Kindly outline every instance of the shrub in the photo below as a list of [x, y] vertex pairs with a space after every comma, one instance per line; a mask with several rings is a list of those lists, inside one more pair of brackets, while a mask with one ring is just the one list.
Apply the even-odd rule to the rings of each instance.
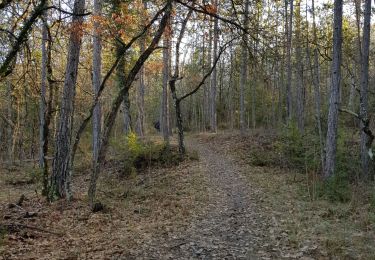
[[319, 143], [319, 139], [314, 133], [308, 132], [301, 134], [295, 124], [291, 123], [283, 129], [280, 140], [276, 146], [279, 151], [282, 155], [282, 164], [290, 168], [294, 168], [298, 170], [303, 173], [306, 171], [316, 171], [320, 166]]
[[178, 151], [177, 147], [172, 146], [168, 146], [164, 143], [160, 143], [149, 141], [148, 142], [140, 140], [135, 133], [131, 132], [126, 136], [115, 143], [112, 144], [112, 147], [117, 151], [118, 155], [122, 168], [120, 171], [120, 175], [125, 176], [130, 176], [137, 173], [137, 171], [153, 166], [161, 166], [166, 167], [176, 165], [181, 161]]
[[350, 184], [348, 176], [345, 172], [336, 172], [336, 174], [331, 177], [327, 180], [323, 182], [321, 182], [318, 186], [318, 197], [320, 197], [328, 200], [332, 202], [348, 202], [351, 198], [351, 191]]

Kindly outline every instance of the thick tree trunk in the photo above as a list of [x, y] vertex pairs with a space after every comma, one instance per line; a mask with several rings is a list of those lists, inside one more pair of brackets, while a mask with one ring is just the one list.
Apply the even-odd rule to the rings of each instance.
[[[244, 100], [245, 92], [245, 87], [247, 84], [248, 64], [248, 52], [247, 47], [248, 49], [247, 38], [248, 38], [247, 34], [244, 34], [242, 38], [242, 51], [241, 64], [240, 85], [240, 128], [241, 134], [244, 134], [246, 128], [245, 119], [245, 104]], [[249, 0], [246, 0], [245, 5], [245, 11], [243, 19], [244, 28], [247, 29], [248, 27], [248, 22], [249, 4]]]
[[341, 73], [342, 49], [342, 22], [343, 4], [343, 0], [334, 0], [334, 15], [333, 48], [333, 56], [331, 72], [332, 74], [331, 78], [332, 82], [330, 93], [329, 107], [328, 118], [328, 124], [326, 143], [326, 154], [324, 175], [325, 179], [326, 179], [333, 175], [335, 170], [336, 160], [337, 141], [338, 119], [338, 113], [340, 97]]
[[[371, 16], [371, 0], [365, 0], [364, 19], [363, 29], [361, 67], [361, 77], [360, 100], [360, 114], [361, 120], [361, 129], [368, 127], [368, 93], [369, 71], [369, 56], [370, 38]], [[369, 152], [371, 148], [371, 143], [369, 143], [370, 138], [365, 131], [361, 131], [361, 153], [362, 175], [362, 179], [367, 179], [369, 174]], [[367, 126], [363, 123], [366, 122]]]
[[[102, 5], [101, 0], [94, 0], [94, 12], [95, 18], [93, 26], [94, 26], [93, 33], [93, 91], [95, 95], [98, 95], [101, 83], [101, 56], [102, 48], [100, 30], [100, 24], [98, 19], [101, 15], [102, 11]], [[93, 113], [93, 161], [94, 163], [97, 159], [100, 144], [101, 122], [101, 105], [99, 101], [95, 107]]]
[[[70, 199], [72, 194], [70, 185], [71, 177], [71, 160], [70, 156], [74, 108], [74, 102], [76, 90], [76, 84], [78, 67], [82, 36], [82, 30], [83, 16], [78, 15], [74, 15], [72, 19], [68, 53], [64, 84], [60, 110], [59, 120], [57, 134], [55, 142], [55, 154], [53, 162], [53, 169], [50, 186], [50, 199], [52, 199], [56, 196], [59, 198], [65, 198]], [[84, 14], [85, 0], [75, 0], [74, 5], [73, 13], [78, 14]]]

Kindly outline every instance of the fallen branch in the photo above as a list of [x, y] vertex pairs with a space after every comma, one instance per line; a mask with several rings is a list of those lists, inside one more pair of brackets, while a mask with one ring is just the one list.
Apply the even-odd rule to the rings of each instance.
[[342, 112], [347, 113], [355, 117], [361, 121], [363, 125], [362, 129], [361, 129], [368, 137], [368, 139], [366, 143], [366, 146], [368, 150], [368, 153], [371, 159], [372, 159], [373, 155], [372, 154], [372, 144], [375, 138], [375, 137], [371, 130], [369, 126], [370, 125], [370, 121], [368, 118], [364, 118], [359, 114], [352, 111], [348, 109], [343, 108], [339, 108], [339, 111]]
[[41, 232], [47, 233], [60, 236], [64, 234], [58, 232], [52, 231], [45, 229], [33, 226], [31, 226], [19, 223], [13, 223], [11, 224], [0, 224], [0, 230], [5, 230], [9, 231], [10, 230], [14, 230], [18, 229], [23, 228], [34, 230]]

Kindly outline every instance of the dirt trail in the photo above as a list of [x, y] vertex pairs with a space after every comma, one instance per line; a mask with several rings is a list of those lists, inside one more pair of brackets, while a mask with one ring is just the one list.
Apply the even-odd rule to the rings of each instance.
[[145, 258], [170, 259], [267, 259], [276, 257], [276, 254], [267, 253], [265, 248], [269, 245], [264, 243], [265, 238], [264, 229], [268, 222], [260, 213], [260, 209], [256, 204], [258, 191], [251, 187], [241, 173], [242, 167], [227, 155], [221, 153], [208, 143], [203, 144], [195, 140], [189, 140], [188, 145], [190, 149], [198, 150], [200, 161], [200, 168], [206, 179], [209, 193], [208, 204], [203, 214], [194, 218], [188, 228], [180, 231], [168, 234], [165, 238], [161, 237], [159, 239], [146, 242], [137, 257]]

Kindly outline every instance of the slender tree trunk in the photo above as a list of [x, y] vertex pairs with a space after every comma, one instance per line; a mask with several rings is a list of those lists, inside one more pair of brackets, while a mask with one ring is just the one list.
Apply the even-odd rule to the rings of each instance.
[[[240, 129], [242, 136], [245, 132], [246, 127], [245, 120], [245, 104], [244, 100], [245, 92], [245, 86], [247, 85], [248, 67], [247, 65], [248, 61], [247, 38], [248, 38], [247, 34], [244, 34], [242, 38], [242, 49], [241, 64], [240, 85]], [[248, 27], [248, 22], [249, 4], [249, 0], [246, 0], [245, 5], [245, 11], [243, 19], [244, 28], [247, 29]]]
[[163, 52], [163, 83], [162, 81], [163, 87], [162, 92], [161, 113], [161, 121], [160, 119], [161, 130], [164, 140], [168, 145], [169, 143], [169, 121], [168, 112], [169, 114], [168, 105], [168, 83], [169, 79], [170, 67], [169, 63], [170, 59], [169, 54], [171, 33], [170, 22], [165, 32], [164, 31], [163, 47], [164, 45]]
[[129, 91], [128, 91], [124, 93], [123, 105], [124, 115], [124, 131], [125, 135], [128, 135], [131, 131], [132, 130], [131, 123], [130, 104], [131, 106], [129, 95]]
[[[95, 95], [98, 95], [99, 90], [101, 83], [101, 56], [102, 48], [100, 32], [100, 24], [98, 19], [101, 15], [102, 11], [102, 5], [101, 0], [94, 0], [94, 15], [97, 17], [94, 17], [93, 42], [93, 91]], [[100, 143], [101, 121], [101, 105], [99, 101], [95, 107], [93, 113], [93, 162], [96, 163], [97, 161], [98, 154]]]
[[[212, 76], [211, 74], [208, 80], [210, 80], [207, 82], [206, 99], [207, 103], [204, 105], [206, 105], [207, 117], [207, 121], [206, 123], [208, 127], [207, 127], [211, 132], [212, 130], [212, 102], [212, 97], [211, 99], [212, 93]], [[208, 48], [207, 53], [208, 51], [207, 58], [207, 71], [211, 68], [212, 62], [213, 39], [213, 31], [212, 27], [213, 21], [212, 17], [209, 17], [209, 31]]]
[[301, 26], [301, 0], [297, 0], [296, 3], [296, 54], [297, 76], [297, 93], [296, 98], [297, 98], [296, 102], [297, 106], [297, 123], [299, 131], [302, 134], [304, 131], [304, 107], [305, 93], [305, 89], [303, 79], [304, 66], [303, 62], [302, 51]]
[[[216, 133], [217, 131], [217, 119], [216, 102], [217, 82], [217, 70], [216, 65], [215, 67], [212, 74], [211, 84], [210, 103], [211, 104], [210, 111], [210, 119], [211, 131]], [[216, 60], [217, 58], [218, 46], [219, 34], [218, 19], [214, 17], [214, 26], [213, 47], [213, 59]], [[213, 2], [217, 10], [218, 7], [218, 1], [216, 0]]]
[[[371, 0], [365, 0], [364, 18], [363, 31], [361, 67], [361, 78], [360, 101], [360, 108], [361, 126], [361, 130], [368, 126], [369, 122], [368, 113], [368, 93], [369, 71], [369, 56], [370, 38], [371, 16]], [[362, 174], [362, 178], [367, 180], [369, 173], [369, 152], [371, 148], [371, 143], [369, 143], [370, 138], [366, 133], [366, 131], [361, 131], [361, 154]]]
[[290, 122], [292, 118], [292, 88], [291, 90], [292, 82], [292, 70], [291, 51], [292, 47], [293, 19], [293, 0], [289, 0], [290, 9], [289, 16], [288, 28], [287, 39], [287, 80], [286, 84], [287, 100], [287, 121]]
[[356, 69], [355, 67], [353, 73], [350, 73], [350, 89], [348, 101], [348, 107], [352, 112], [354, 109], [354, 103], [356, 91], [356, 80], [355, 73]]
[[[137, 112], [136, 131], [139, 136], [143, 137], [145, 129], [144, 128], [145, 117], [144, 110], [144, 106], [145, 86], [145, 69], [143, 65], [139, 73], [139, 82], [137, 100], [137, 108], [138, 108]], [[145, 49], [145, 37], [140, 38], [140, 53], [143, 53]], [[144, 12], [148, 11], [147, 10], [147, 3], [145, 0], [143, 1], [144, 7]]]
[[329, 107], [328, 118], [328, 124], [326, 143], [326, 151], [325, 168], [324, 175], [325, 179], [326, 179], [333, 175], [335, 170], [336, 160], [337, 141], [338, 119], [338, 113], [340, 97], [341, 73], [342, 49], [342, 22], [343, 4], [343, 0], [334, 0], [334, 15], [333, 48], [333, 56], [331, 72], [332, 74], [332, 83], [330, 93]]
[[12, 123], [8, 124], [7, 131], [7, 140], [8, 138], [7, 144], [8, 162], [11, 166], [12, 165], [14, 161], [13, 141], [13, 132], [15, 131], [15, 127], [13, 119], [13, 88], [12, 83], [8, 80], [6, 81], [7, 89], [8, 104], [7, 107], [7, 119]]
[[41, 85], [40, 96], [41, 94], [40, 101], [39, 119], [40, 124], [39, 129], [39, 164], [40, 168], [44, 168], [44, 158], [45, 156], [43, 147], [45, 141], [44, 136], [45, 138], [44, 129], [45, 122], [46, 102], [46, 95], [47, 73], [47, 46], [48, 34], [47, 29], [45, 24], [43, 22], [42, 31], [42, 40], [41, 49], [42, 53], [41, 76]]
[[[64, 198], [70, 199], [72, 194], [70, 185], [71, 177], [71, 165], [70, 156], [74, 108], [74, 102], [76, 90], [76, 84], [78, 67], [82, 36], [82, 32], [83, 16], [77, 15], [73, 15], [71, 24], [71, 28], [76, 28], [70, 32], [70, 35], [66, 71], [61, 104], [57, 134], [55, 142], [55, 154], [53, 162], [53, 170], [51, 178], [50, 191], [50, 199], [52, 199], [56, 196], [59, 198]], [[74, 4], [73, 13], [78, 14], [84, 14], [85, 0], [75, 0]]]
[[316, 124], [318, 132], [320, 145], [321, 165], [322, 169], [324, 169], [324, 160], [325, 156], [324, 151], [324, 147], [323, 134], [321, 120], [321, 106], [320, 83], [320, 75], [319, 60], [318, 47], [318, 43], [315, 18], [315, 0], [312, 0], [312, 6], [313, 28], [313, 39], [315, 47], [314, 48], [314, 64], [312, 64], [311, 59], [309, 44], [307, 41], [307, 47], [309, 54], [308, 54], [311, 72], [313, 76], [314, 93], [315, 109], [315, 116]]
[[[205, 131], [207, 130], [208, 114], [208, 103], [209, 105], [208, 94], [209, 82], [205, 82], [205, 84], [203, 90], [203, 95], [202, 102], [203, 100], [202, 107], [202, 130]], [[208, 59], [206, 63], [206, 43], [205, 38], [206, 40], [205, 30], [203, 34], [202, 49], [202, 78], [207, 70], [207, 67]], [[209, 54], [210, 56], [209, 52], [207, 56], [210, 57]], [[210, 31], [210, 27], [209, 25], [209, 29]]]
[[234, 83], [234, 55], [233, 44], [231, 44], [230, 47], [230, 71], [228, 88], [229, 96], [228, 94], [229, 112], [228, 118], [230, 123], [230, 129], [233, 130], [234, 128], [234, 109], [233, 100], [235, 84]]

